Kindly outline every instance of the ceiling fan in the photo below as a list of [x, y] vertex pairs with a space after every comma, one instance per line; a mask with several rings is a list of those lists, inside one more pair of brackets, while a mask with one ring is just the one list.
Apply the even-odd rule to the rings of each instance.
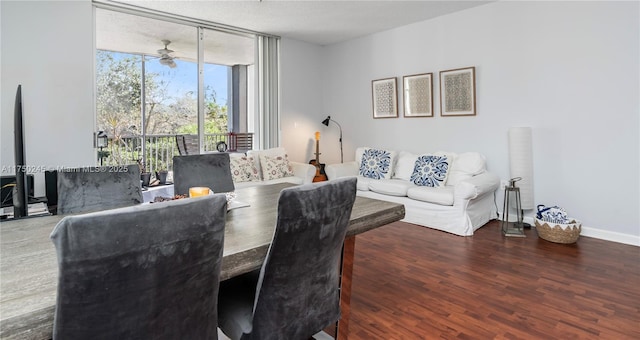
[[161, 65], [169, 66], [170, 68], [174, 68], [177, 66], [175, 62], [173, 57], [169, 54], [175, 52], [172, 50], [168, 49], [168, 45], [172, 42], [169, 40], [162, 40], [162, 43], [165, 45], [163, 49], [156, 50], [159, 55], [160, 53], [160, 57], [159, 61]]

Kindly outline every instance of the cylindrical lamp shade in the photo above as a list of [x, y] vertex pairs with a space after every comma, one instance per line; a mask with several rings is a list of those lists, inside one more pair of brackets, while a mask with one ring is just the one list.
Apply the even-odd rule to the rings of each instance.
[[533, 159], [532, 136], [532, 129], [529, 127], [515, 127], [508, 130], [508, 136], [510, 174], [511, 178], [519, 177], [523, 178], [515, 184], [520, 188], [521, 202], [521, 206], [523, 210], [535, 209], [533, 190]]

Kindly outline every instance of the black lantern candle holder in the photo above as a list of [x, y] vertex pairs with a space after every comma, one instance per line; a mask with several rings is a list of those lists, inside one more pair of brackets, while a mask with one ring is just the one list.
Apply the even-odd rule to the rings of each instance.
[[[526, 237], [524, 230], [523, 216], [521, 204], [520, 189], [514, 184], [522, 178], [517, 177], [511, 179], [508, 186], [505, 186], [503, 212], [501, 229], [504, 236], [513, 237]], [[510, 210], [512, 203], [515, 204], [516, 220], [515, 222], [509, 222]]]

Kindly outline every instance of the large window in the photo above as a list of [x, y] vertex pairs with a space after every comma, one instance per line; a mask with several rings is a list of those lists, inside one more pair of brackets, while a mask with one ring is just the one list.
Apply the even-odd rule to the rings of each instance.
[[96, 114], [97, 130], [105, 132], [109, 139], [109, 146], [98, 154], [104, 164], [128, 164], [138, 162], [151, 172], [164, 169], [171, 170], [173, 156], [179, 153], [175, 138], [180, 135], [198, 136], [200, 150], [209, 151], [216, 150], [217, 143], [224, 142], [229, 147], [236, 135], [252, 134], [254, 115], [250, 101], [254, 98], [249, 70], [253, 68], [255, 52], [255, 37], [218, 31], [103, 9], [96, 9]]

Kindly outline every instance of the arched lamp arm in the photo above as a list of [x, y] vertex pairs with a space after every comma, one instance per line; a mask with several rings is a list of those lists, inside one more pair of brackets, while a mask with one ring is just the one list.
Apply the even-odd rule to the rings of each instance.
[[337, 125], [338, 125], [340, 134], [339, 138], [341, 155], [341, 163], [345, 162], [344, 161], [343, 156], [343, 147], [342, 142], [343, 138], [341, 125], [336, 121], [332, 119], [329, 120], [332, 121]]

